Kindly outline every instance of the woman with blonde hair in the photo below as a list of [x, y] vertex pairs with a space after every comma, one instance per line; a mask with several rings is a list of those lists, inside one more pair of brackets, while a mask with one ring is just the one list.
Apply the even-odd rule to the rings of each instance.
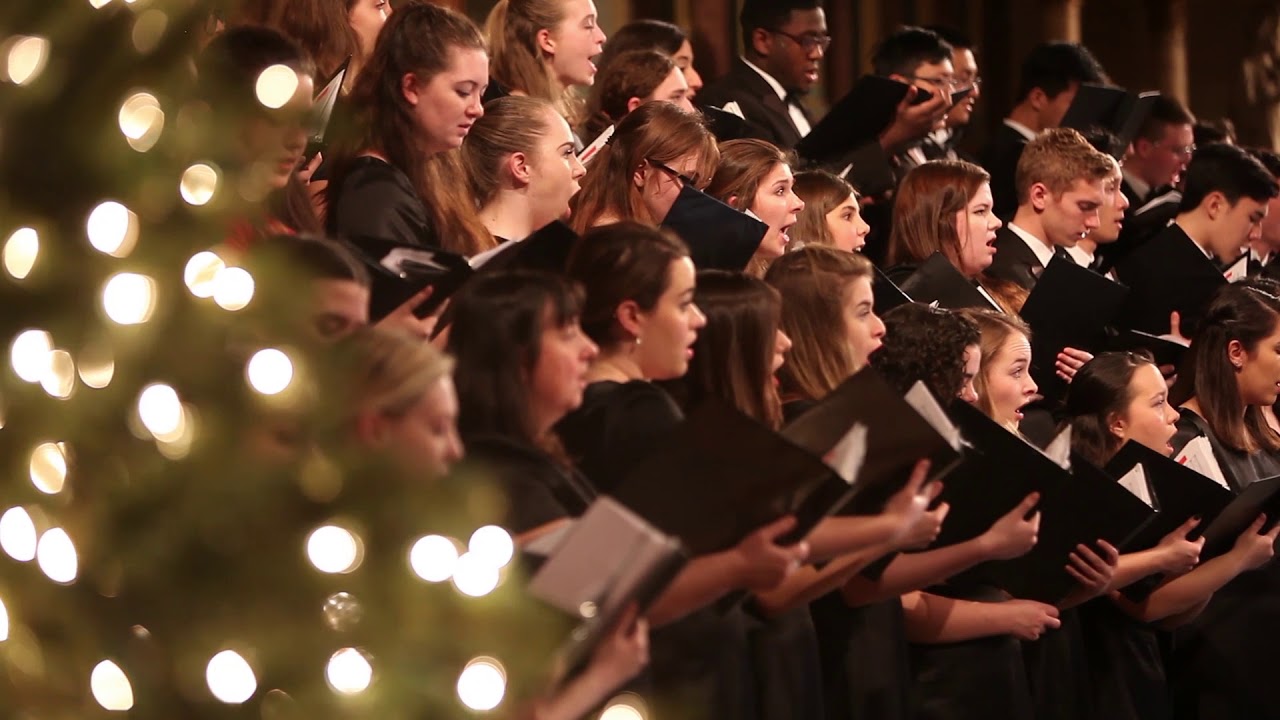
[[632, 221], [655, 227], [665, 218], [686, 182], [700, 189], [709, 182], [719, 161], [720, 154], [714, 138], [699, 115], [686, 112], [667, 102], [649, 102], [640, 106], [621, 121], [611, 139], [591, 161], [574, 205], [572, 225], [580, 234], [590, 228], [625, 221]]
[[528, 97], [510, 96], [491, 101], [487, 106], [486, 114], [476, 122], [463, 144], [462, 156], [471, 191], [479, 211], [481, 221], [497, 241], [520, 240], [552, 222], [568, 216], [570, 199], [580, 190], [579, 181], [586, 172], [575, 153], [574, 138], [566, 122], [548, 101]]
[[504, 94], [526, 95], [550, 101], [573, 127], [580, 121], [581, 104], [574, 89], [593, 85], [598, 68], [590, 60], [601, 53], [606, 37], [598, 25], [596, 8], [592, 0], [499, 0], [486, 19], [486, 30], [493, 56], [490, 70], [493, 81]]
[[790, 232], [792, 248], [796, 249], [809, 245], [827, 245], [849, 252], [860, 252], [865, 245], [871, 228], [861, 215], [858, 195], [852, 186], [845, 180], [825, 171], [815, 170], [795, 174], [793, 191], [806, 204]]
[[784, 254], [789, 242], [789, 231], [796, 223], [805, 203], [793, 192], [792, 156], [771, 144], [757, 139], [741, 139], [723, 143], [720, 148], [720, 163], [706, 192], [740, 211], [752, 213], [769, 227], [748, 267], [748, 272], [762, 278], [770, 263]]
[[650, 101], [670, 102], [686, 112], [694, 112], [689, 86], [683, 74], [669, 55], [655, 50], [633, 50], [616, 55], [609, 64], [604, 65], [588, 99], [586, 117], [582, 130], [584, 140], [589, 142], [641, 105]]

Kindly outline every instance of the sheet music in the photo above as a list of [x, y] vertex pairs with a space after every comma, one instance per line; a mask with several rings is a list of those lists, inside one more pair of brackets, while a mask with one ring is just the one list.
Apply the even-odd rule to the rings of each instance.
[[923, 383], [917, 381], [904, 396], [907, 403], [924, 419], [957, 451], [963, 447], [964, 441], [959, 429], [953, 424], [941, 406]]
[[1207, 437], [1201, 436], [1190, 441], [1177, 456], [1176, 461], [1181, 464], [1211, 479], [1230, 490], [1230, 487], [1213, 453], [1211, 446]]
[[859, 473], [865, 461], [867, 450], [867, 427], [860, 423], [854, 425], [828, 454], [827, 461], [834, 471], [850, 485], [855, 484]]
[[1149, 507], [1154, 507], [1144, 467], [1140, 463], [1135, 465], [1132, 469], [1119, 479], [1119, 484], [1127, 490], [1128, 490], [1145, 503]]
[[1228, 282], [1233, 283], [1240, 282], [1247, 279], [1248, 267], [1248, 255], [1246, 254], [1240, 257], [1229, 269], [1224, 272], [1224, 277]]
[[588, 164], [609, 141], [615, 133], [616, 129], [616, 125], [612, 125], [607, 128], [579, 154], [578, 159], [584, 166]]

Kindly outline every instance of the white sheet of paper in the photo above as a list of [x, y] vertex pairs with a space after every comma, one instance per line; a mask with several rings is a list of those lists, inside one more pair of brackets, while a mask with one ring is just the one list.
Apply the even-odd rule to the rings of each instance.
[[1119, 479], [1119, 484], [1123, 487], [1128, 490], [1141, 500], [1149, 507], [1154, 507], [1153, 501], [1151, 497], [1144, 468], [1141, 464], [1137, 464], [1127, 473]]
[[1190, 441], [1177, 456], [1176, 461], [1197, 472], [1214, 480], [1225, 488], [1231, 489], [1221, 468], [1213, 454], [1208, 438], [1201, 436]]

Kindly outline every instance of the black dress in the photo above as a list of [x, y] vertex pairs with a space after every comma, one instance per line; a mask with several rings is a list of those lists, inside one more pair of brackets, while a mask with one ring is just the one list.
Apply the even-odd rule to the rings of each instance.
[[[1257, 570], [1240, 575], [1215, 594], [1204, 611], [1195, 620], [1174, 633], [1173, 656], [1168, 668], [1175, 697], [1175, 718], [1194, 720], [1280, 719], [1280, 687], [1275, 678], [1277, 628], [1280, 628], [1280, 564], [1272, 561]], [[1183, 408], [1172, 445], [1179, 449], [1196, 436], [1206, 436], [1230, 486], [1237, 492], [1257, 480], [1280, 474], [1280, 459], [1273, 453], [1264, 451], [1249, 453], [1234, 450], [1220, 443], [1200, 416]]]
[[517, 535], [562, 518], [573, 518], [582, 515], [595, 498], [595, 491], [580, 474], [556, 461], [543, 450], [509, 439], [492, 435], [465, 437], [467, 461], [491, 479], [502, 491], [508, 503], [505, 527]]
[[411, 245], [440, 246], [438, 234], [428, 216], [427, 208], [406, 174], [396, 167], [376, 157], [364, 156], [355, 159], [330, 201], [327, 213], [327, 229], [333, 235], [358, 243], [363, 237]]
[[1082, 619], [1078, 608], [1062, 609], [1059, 614], [1060, 628], [1043, 633], [1039, 640], [1022, 642], [1022, 653], [1037, 720], [1096, 720], [1095, 693], [1091, 681]]
[[851, 608], [837, 590], [811, 603], [810, 610], [818, 633], [823, 691], [827, 716], [831, 720], [905, 720], [912, 717], [910, 701], [912, 679], [902, 606], [899, 598]]
[[[1029, 720], [1035, 716], [1019, 639], [1007, 634], [946, 644], [912, 644], [910, 657], [913, 676], [912, 693], [916, 707], [914, 717], [920, 720]], [[1005, 598], [1004, 593], [992, 587], [955, 580], [946, 585], [931, 588], [929, 592], [958, 599], [981, 602], [999, 602]]]
[[[748, 634], [749, 618], [739, 605], [723, 604], [719, 607], [702, 609], [652, 632], [649, 673], [653, 716], [683, 720], [754, 719], [759, 717]], [[556, 429], [568, 453], [598, 492], [605, 493], [618, 485], [638, 460], [654, 450], [683, 421], [679, 408], [663, 391], [651, 383], [640, 381], [624, 383], [601, 381], [587, 386], [582, 405], [559, 423]]]
[[1093, 599], [1080, 608], [1090, 680], [1093, 690], [1095, 717], [1099, 720], [1170, 720], [1173, 712], [1161, 644], [1162, 633], [1150, 625], [1137, 620], [1125, 613], [1107, 597]]

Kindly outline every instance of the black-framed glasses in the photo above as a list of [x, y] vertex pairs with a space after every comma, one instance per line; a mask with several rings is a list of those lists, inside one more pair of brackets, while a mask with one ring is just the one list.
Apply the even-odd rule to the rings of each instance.
[[949, 93], [961, 87], [953, 78], [945, 77], [929, 77], [912, 75], [908, 79], [925, 83], [941, 91]]
[[784, 36], [794, 42], [807, 52], [811, 53], [815, 50], [819, 50], [825, 53], [831, 44], [833, 38], [829, 35], [814, 33], [807, 33], [797, 36], [779, 29], [772, 29], [768, 32]]
[[683, 184], [696, 188], [699, 187], [696, 180], [659, 161], [652, 158], [646, 158], [646, 162], [655, 168], [671, 175]]

